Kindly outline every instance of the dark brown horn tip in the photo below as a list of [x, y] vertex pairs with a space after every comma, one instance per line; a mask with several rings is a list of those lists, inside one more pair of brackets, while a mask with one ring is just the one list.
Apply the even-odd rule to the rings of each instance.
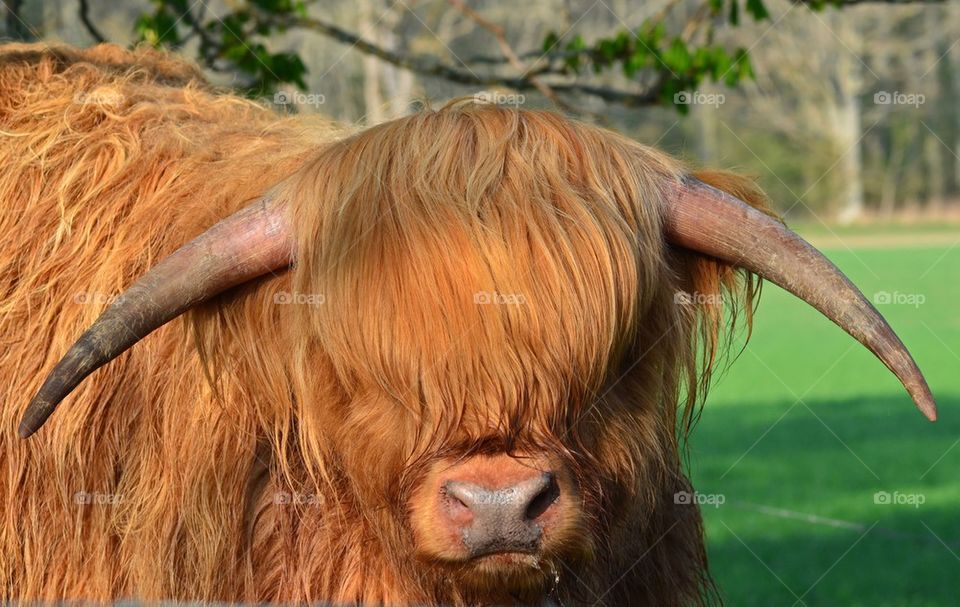
[[45, 397], [45, 391], [42, 391], [30, 401], [21, 419], [18, 429], [18, 434], [21, 439], [25, 439], [30, 437], [40, 429], [56, 408], [59, 399], [52, 399]]
[[42, 394], [38, 394], [30, 402], [21, 419], [18, 429], [18, 434], [21, 439], [26, 439], [33, 435], [45, 422], [55, 409], [55, 405], [49, 401], [49, 399], [43, 398]]
[[18, 435], [20, 439], [26, 439], [33, 435], [43, 422], [42, 418], [39, 422], [33, 421], [32, 416], [29, 415], [30, 409], [32, 409], [35, 403], [31, 403], [30, 407], [28, 408], [28, 412], [20, 423], [18, 429]]

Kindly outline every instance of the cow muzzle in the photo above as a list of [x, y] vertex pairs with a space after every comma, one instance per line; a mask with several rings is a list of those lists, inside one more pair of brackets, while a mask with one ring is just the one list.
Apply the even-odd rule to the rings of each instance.
[[411, 507], [413, 527], [421, 555], [447, 561], [467, 561], [495, 555], [541, 555], [557, 542], [574, 532], [579, 515], [579, 509], [572, 484], [562, 468], [541, 458], [516, 458], [505, 455], [473, 456], [454, 464], [440, 463], [433, 468], [414, 496]]
[[533, 471], [530, 476], [510, 485], [494, 488], [463, 481], [452, 480], [445, 483], [441, 490], [439, 511], [442, 518], [441, 523], [451, 527], [462, 536], [464, 544], [471, 558], [497, 553], [512, 552], [534, 553], [538, 550], [541, 537], [552, 518], [550, 510], [561, 496], [555, 473]]

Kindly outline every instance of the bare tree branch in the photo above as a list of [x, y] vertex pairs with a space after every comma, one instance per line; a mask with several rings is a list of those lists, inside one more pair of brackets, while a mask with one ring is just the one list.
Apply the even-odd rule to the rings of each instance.
[[6, 2], [0, 2], [6, 9], [6, 33], [14, 39], [19, 40], [29, 40], [36, 37], [36, 33], [27, 24], [23, 19], [21, 13], [23, 6], [23, 0], [6, 0]]
[[[459, 84], [478, 86], [500, 86], [520, 91], [539, 90], [536, 81], [537, 77], [550, 73], [557, 73], [548, 68], [539, 68], [518, 76], [504, 76], [493, 74], [479, 74], [468, 68], [462, 69], [448, 64], [432, 56], [408, 55], [385, 49], [333, 24], [314, 17], [287, 14], [283, 15], [262, 15], [263, 20], [286, 29], [304, 29], [315, 32], [352, 47], [359, 52], [374, 56], [395, 66], [421, 74], [440, 78]], [[658, 101], [659, 90], [657, 84], [637, 92], [573, 83], [549, 83], [549, 87], [556, 93], [586, 95], [628, 107], [654, 106]]]
[[876, 4], [891, 4], [898, 5], [921, 4], [943, 4], [946, 0], [793, 0], [793, 4], [801, 4], [816, 8], [823, 6], [830, 6], [841, 7], [857, 5]]
[[696, 35], [705, 24], [709, 24], [712, 12], [710, 0], [708, 0], [699, 7], [684, 27], [680, 37], [685, 43], [690, 43]]
[[80, 20], [88, 32], [94, 39], [97, 43], [102, 43], [107, 41], [107, 40], [92, 21], [89, 15], [89, 5], [88, 0], [79, 0], [79, 16]]
[[[524, 64], [509, 44], [503, 27], [488, 20], [469, 7], [461, 0], [447, 0], [450, 4], [456, 8], [482, 28], [490, 32], [496, 40], [501, 52], [515, 70], [522, 75], [530, 74], [530, 67]], [[558, 107], [570, 111], [576, 111], [557, 96], [556, 92], [534, 75], [529, 75], [529, 81], [538, 91]]]

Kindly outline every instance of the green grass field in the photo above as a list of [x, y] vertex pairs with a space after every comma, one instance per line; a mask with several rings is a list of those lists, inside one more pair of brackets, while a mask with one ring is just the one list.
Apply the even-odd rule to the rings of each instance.
[[[916, 357], [938, 399], [941, 420], [931, 425], [916, 411], [902, 387], [873, 356], [825, 318], [776, 287], [766, 285], [749, 347], [715, 383], [690, 444], [690, 467], [694, 485], [701, 494], [723, 494], [724, 505], [704, 507], [712, 569], [728, 606], [951, 606], [960, 604], [960, 246], [949, 246], [825, 251], [871, 299], [880, 291], [901, 302], [878, 306]], [[924, 503], [875, 504], [875, 492], [887, 491], [894, 500]]]

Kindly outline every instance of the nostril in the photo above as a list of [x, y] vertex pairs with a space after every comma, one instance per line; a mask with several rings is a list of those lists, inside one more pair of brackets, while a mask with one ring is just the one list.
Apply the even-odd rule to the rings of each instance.
[[442, 503], [447, 516], [451, 521], [462, 524], [468, 523], [473, 517], [473, 496], [471, 491], [460, 483], [451, 482], [445, 485], [442, 489]]
[[560, 482], [557, 473], [517, 466], [506, 470], [491, 469], [482, 475], [470, 470], [464, 470], [462, 474], [444, 479], [440, 485], [436, 514], [444, 534], [466, 550], [471, 558], [490, 554], [511, 552], [536, 553], [548, 528], [561, 524], [559, 513], [561, 493]]
[[560, 488], [554, 473], [544, 473], [543, 478], [543, 487], [530, 500], [525, 512], [525, 517], [527, 520], [534, 521], [542, 515], [556, 502], [560, 495]]

